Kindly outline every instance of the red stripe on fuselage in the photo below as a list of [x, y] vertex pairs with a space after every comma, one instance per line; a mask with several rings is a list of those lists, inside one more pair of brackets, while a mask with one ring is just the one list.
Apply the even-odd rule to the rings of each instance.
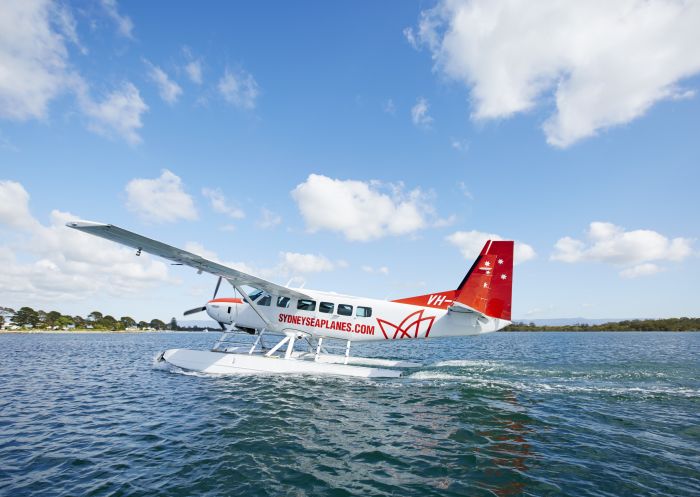
[[449, 290], [451, 291], [437, 292], [435, 293], [393, 300], [390, 302], [406, 304], [423, 307], [430, 308], [446, 309], [452, 304], [455, 297], [456, 290]]
[[242, 299], [238, 298], [217, 298], [219, 299], [214, 299], [209, 301], [209, 303], [232, 303], [239, 304], [243, 303]]

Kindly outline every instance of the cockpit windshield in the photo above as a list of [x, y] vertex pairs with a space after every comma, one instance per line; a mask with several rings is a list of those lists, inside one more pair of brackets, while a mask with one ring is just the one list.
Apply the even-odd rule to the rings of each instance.
[[248, 295], [249, 299], [252, 301], [254, 301], [261, 296], [264, 292], [261, 290], [256, 290]]

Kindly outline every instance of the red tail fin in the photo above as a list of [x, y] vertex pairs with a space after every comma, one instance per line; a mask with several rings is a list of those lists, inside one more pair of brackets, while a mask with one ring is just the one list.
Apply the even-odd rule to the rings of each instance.
[[492, 241], [487, 241], [480, 254], [456, 290], [447, 291], [394, 300], [394, 302], [441, 309], [447, 309], [456, 301], [466, 305], [475, 310], [491, 317], [510, 321], [511, 317], [512, 283], [514, 241]]
[[455, 300], [468, 306], [490, 317], [507, 320], [511, 320], [512, 282], [514, 245], [514, 241], [494, 241], [488, 240], [484, 246], [480, 254], [456, 291]]

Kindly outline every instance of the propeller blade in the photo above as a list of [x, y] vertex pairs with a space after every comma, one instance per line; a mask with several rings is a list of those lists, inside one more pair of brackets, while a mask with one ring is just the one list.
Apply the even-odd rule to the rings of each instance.
[[206, 309], [206, 307], [198, 307], [196, 308], [195, 308], [185, 311], [183, 315], [186, 316], [200, 312], [205, 311]]
[[219, 276], [215, 289], [214, 294], [212, 300], [215, 299], [219, 289], [220, 285], [222, 281], [222, 278], [223, 277]]

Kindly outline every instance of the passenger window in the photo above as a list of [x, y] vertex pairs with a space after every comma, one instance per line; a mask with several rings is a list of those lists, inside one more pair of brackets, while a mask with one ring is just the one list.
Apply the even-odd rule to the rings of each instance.
[[290, 303], [290, 298], [288, 297], [278, 297], [277, 302], [277, 307], [286, 308], [288, 308]]
[[324, 313], [333, 313], [334, 305], [333, 303], [325, 302], [321, 302], [319, 305], [319, 312]]
[[337, 312], [339, 315], [348, 316], [352, 316], [353, 306], [344, 304], [339, 304], [338, 307]]
[[258, 306], [269, 306], [271, 302], [271, 296], [268, 294], [267, 294], [261, 298], [260, 299], [257, 303]]
[[360, 307], [358, 306], [356, 310], [356, 316], [359, 317], [371, 317], [372, 313], [372, 309], [368, 307]]
[[297, 309], [301, 310], [310, 311], [314, 311], [316, 307], [316, 302], [313, 300], [299, 299], [297, 306]]

